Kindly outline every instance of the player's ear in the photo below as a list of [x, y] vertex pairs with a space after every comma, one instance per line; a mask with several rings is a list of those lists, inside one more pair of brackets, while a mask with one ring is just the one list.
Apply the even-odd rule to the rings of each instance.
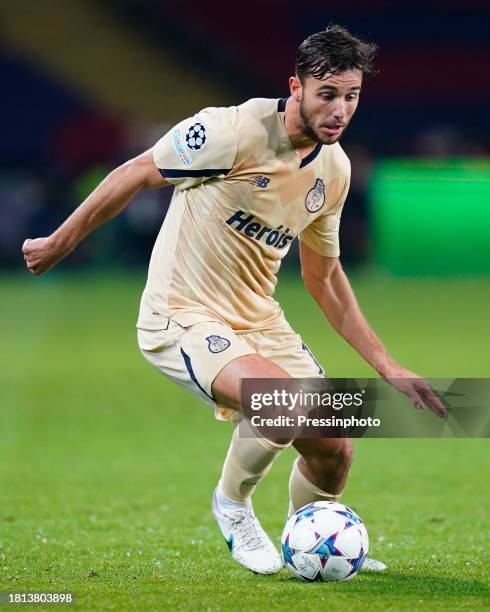
[[290, 93], [294, 100], [299, 103], [302, 98], [302, 86], [300, 81], [297, 76], [291, 76], [289, 79]]

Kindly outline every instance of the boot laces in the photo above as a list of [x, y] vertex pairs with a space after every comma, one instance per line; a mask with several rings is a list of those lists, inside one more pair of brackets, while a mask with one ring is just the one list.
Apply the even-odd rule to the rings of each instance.
[[232, 525], [235, 529], [237, 533], [241, 538], [245, 547], [249, 550], [253, 550], [263, 547], [263, 536], [262, 531], [259, 525], [254, 512], [250, 509], [245, 510], [242, 510], [229, 517]]

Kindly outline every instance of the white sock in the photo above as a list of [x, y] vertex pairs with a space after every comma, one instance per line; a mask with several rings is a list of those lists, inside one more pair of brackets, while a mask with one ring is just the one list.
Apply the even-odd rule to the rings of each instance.
[[251, 506], [251, 499], [238, 500], [232, 499], [225, 495], [221, 489], [222, 488], [218, 485], [216, 493], [216, 496], [218, 504], [221, 509], [230, 510], [242, 509], [247, 508]]
[[237, 426], [233, 433], [230, 446], [223, 467], [219, 487], [229, 500], [242, 502], [251, 497], [257, 485], [268, 472], [277, 456], [289, 446], [289, 444], [278, 444], [264, 438], [254, 437], [240, 437], [240, 427]]
[[288, 515], [289, 517], [297, 510], [305, 505], [315, 501], [323, 500], [328, 501], [338, 501], [342, 493], [332, 494], [324, 491], [309, 481], [300, 471], [298, 463], [300, 458], [299, 457], [294, 461], [289, 483], [289, 489], [290, 499]]

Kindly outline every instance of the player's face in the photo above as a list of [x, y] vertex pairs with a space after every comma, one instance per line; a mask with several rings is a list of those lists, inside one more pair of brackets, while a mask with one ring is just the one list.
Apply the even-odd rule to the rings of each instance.
[[301, 97], [299, 103], [299, 110], [302, 123], [301, 128], [305, 136], [318, 143], [330, 145], [338, 141], [343, 132], [349, 123], [357, 107], [362, 81], [362, 74], [357, 68], [337, 74], [332, 75], [325, 79], [317, 79], [312, 76], [307, 76], [301, 87]]

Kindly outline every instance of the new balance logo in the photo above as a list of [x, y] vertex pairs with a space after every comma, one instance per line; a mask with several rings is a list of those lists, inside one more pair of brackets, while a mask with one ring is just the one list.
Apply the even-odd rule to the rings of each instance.
[[250, 184], [256, 185], [258, 187], [265, 189], [268, 185], [270, 182], [270, 178], [266, 177], [262, 175], [259, 175], [255, 177], [250, 181]]
[[275, 229], [265, 226], [258, 222], [252, 214], [247, 214], [240, 210], [227, 219], [226, 223], [231, 226], [237, 231], [242, 232], [247, 236], [258, 241], [265, 240], [266, 245], [281, 249], [285, 248], [293, 240], [294, 236], [288, 235], [290, 228], [283, 229], [283, 225], [279, 226]]

